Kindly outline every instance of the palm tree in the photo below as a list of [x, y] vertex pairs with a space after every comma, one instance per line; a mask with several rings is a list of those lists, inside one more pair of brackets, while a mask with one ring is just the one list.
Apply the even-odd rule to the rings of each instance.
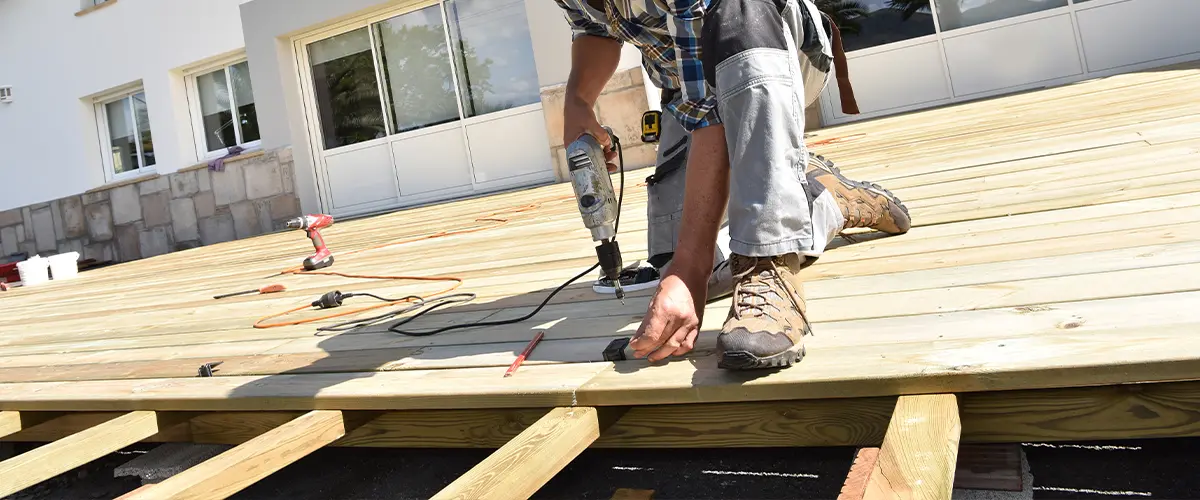
[[923, 10], [928, 11], [930, 8], [930, 0], [889, 0], [889, 8], [901, 11], [903, 20], [907, 20], [917, 13]]
[[[938, 16], [944, 29], [962, 26], [962, 14], [960, 6], [960, 0], [943, 0], [937, 3], [938, 9]], [[901, 11], [903, 20], [907, 20], [917, 13], [923, 11], [927, 12], [931, 10], [930, 0], [889, 0], [889, 7]]]
[[815, 0], [815, 3], [821, 11], [830, 16], [839, 29], [845, 34], [856, 34], [860, 32], [861, 26], [859, 19], [867, 16], [868, 12], [858, 2], [851, 0]]

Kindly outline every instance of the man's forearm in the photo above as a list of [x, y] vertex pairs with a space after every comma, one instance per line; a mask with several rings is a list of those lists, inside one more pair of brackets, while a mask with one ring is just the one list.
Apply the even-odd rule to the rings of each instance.
[[713, 267], [716, 238], [729, 196], [729, 159], [723, 125], [714, 125], [695, 130], [686, 170], [686, 186], [683, 213], [678, 244], [669, 273], [679, 276], [686, 283], [704, 288]]
[[620, 60], [621, 43], [612, 39], [595, 36], [580, 36], [572, 42], [572, 69], [567, 83], [566, 98], [588, 106], [594, 106], [605, 86], [615, 72]]

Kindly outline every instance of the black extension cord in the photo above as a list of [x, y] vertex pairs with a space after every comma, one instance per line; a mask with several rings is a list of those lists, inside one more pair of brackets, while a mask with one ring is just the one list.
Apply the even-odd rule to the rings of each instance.
[[[416, 296], [412, 296], [401, 299], [390, 299], [367, 293], [349, 293], [331, 292], [314, 302], [312, 306], [324, 308], [340, 306], [343, 299], [359, 296], [365, 296], [384, 301], [410, 300], [414, 302], [398, 310], [368, 318], [349, 321], [326, 327], [318, 328], [318, 336], [323, 332], [341, 332], [372, 325], [414, 311], [419, 311], [388, 328], [390, 332], [417, 337], [428, 336], [453, 330], [470, 328], [508, 325], [525, 321], [535, 316], [561, 291], [598, 268], [598, 262], [562, 284], [553, 291], [531, 312], [521, 317], [506, 320], [486, 321], [451, 325], [432, 330], [420, 331], [409, 331], [399, 328], [436, 309], [450, 305], [469, 302], [477, 297], [472, 293], [461, 293], [442, 296], [424, 300]], [[616, 218], [614, 226], [614, 233], [619, 233], [620, 218], [622, 209], [625, 180], [623, 149], [618, 138], [613, 134], [612, 140], [617, 150], [620, 185]]]

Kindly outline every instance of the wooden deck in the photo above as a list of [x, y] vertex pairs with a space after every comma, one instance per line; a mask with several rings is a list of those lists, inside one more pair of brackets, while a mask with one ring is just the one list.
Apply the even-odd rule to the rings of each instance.
[[[362, 427], [341, 423], [340, 412], [309, 413], [349, 434], [338, 445], [385, 446], [501, 446], [531, 424], [555, 417], [551, 407], [634, 407], [596, 441], [597, 446], [879, 445], [899, 395], [957, 394], [963, 441], [1200, 435], [1200, 391], [1194, 383], [1142, 384], [1200, 380], [1200, 79], [1200, 64], [1191, 64], [821, 130], [809, 142], [839, 139], [813, 148], [838, 163], [852, 178], [877, 181], [896, 192], [912, 210], [915, 228], [903, 237], [853, 232], [804, 273], [814, 331], [805, 360], [793, 368], [771, 373], [729, 373], [716, 368], [712, 349], [729, 300], [709, 305], [700, 342], [692, 356], [654, 365], [641, 361], [605, 363], [600, 353], [611, 339], [633, 335], [648, 301], [648, 292], [632, 294], [626, 304], [592, 293], [587, 279], [565, 291], [532, 321], [414, 338], [387, 332], [386, 324], [334, 335], [315, 332], [333, 321], [255, 329], [259, 318], [311, 302], [326, 291], [367, 291], [391, 297], [438, 293], [454, 283], [376, 280], [317, 275], [268, 276], [295, 265], [312, 250], [302, 232], [287, 232], [176, 253], [85, 273], [75, 281], [0, 293], [0, 410], [58, 417], [51, 423], [18, 425], [7, 439], [55, 440], [112, 418], [110, 411], [201, 412], [185, 430], [151, 426], [133, 438], [240, 443], [310, 410], [385, 410], [389, 413]], [[409, 326], [420, 329], [470, 321], [515, 318], [528, 312], [555, 286], [595, 262], [592, 247], [564, 184], [340, 222], [325, 233], [342, 274], [461, 277], [459, 291], [479, 294], [469, 305], [444, 309]], [[628, 173], [620, 240], [628, 262], [644, 257], [646, 218], [642, 171]], [[515, 377], [501, 375], [538, 330], [546, 337]], [[213, 294], [284, 283], [287, 293], [214, 300]], [[196, 377], [199, 365], [220, 361], [214, 378]], [[358, 297], [338, 311], [377, 302]], [[306, 318], [304, 311], [280, 320]]]

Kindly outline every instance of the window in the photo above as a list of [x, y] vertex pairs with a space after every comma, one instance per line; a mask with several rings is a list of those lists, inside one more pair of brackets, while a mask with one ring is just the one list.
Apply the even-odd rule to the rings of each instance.
[[524, 3], [520, 0], [445, 0], [434, 5], [371, 22], [362, 27], [308, 44], [307, 48], [321, 133], [327, 150], [533, 104], [541, 101]]
[[155, 165], [154, 149], [145, 95], [141, 89], [104, 99], [97, 103], [98, 128], [103, 142], [104, 160], [109, 180], [140, 174]]
[[989, 22], [1066, 6], [1068, 0], [934, 0], [942, 32]]
[[846, 2], [839, 0], [817, 1], [816, 4], [834, 19], [842, 33], [845, 52], [849, 52], [934, 34], [935, 28], [929, 0], [859, 0], [855, 2]]
[[198, 156], [202, 159], [224, 156], [230, 148], [236, 146], [248, 149], [260, 144], [260, 135], [248, 63], [244, 60], [220, 65], [216, 68], [211, 67], [192, 73], [186, 78]]

